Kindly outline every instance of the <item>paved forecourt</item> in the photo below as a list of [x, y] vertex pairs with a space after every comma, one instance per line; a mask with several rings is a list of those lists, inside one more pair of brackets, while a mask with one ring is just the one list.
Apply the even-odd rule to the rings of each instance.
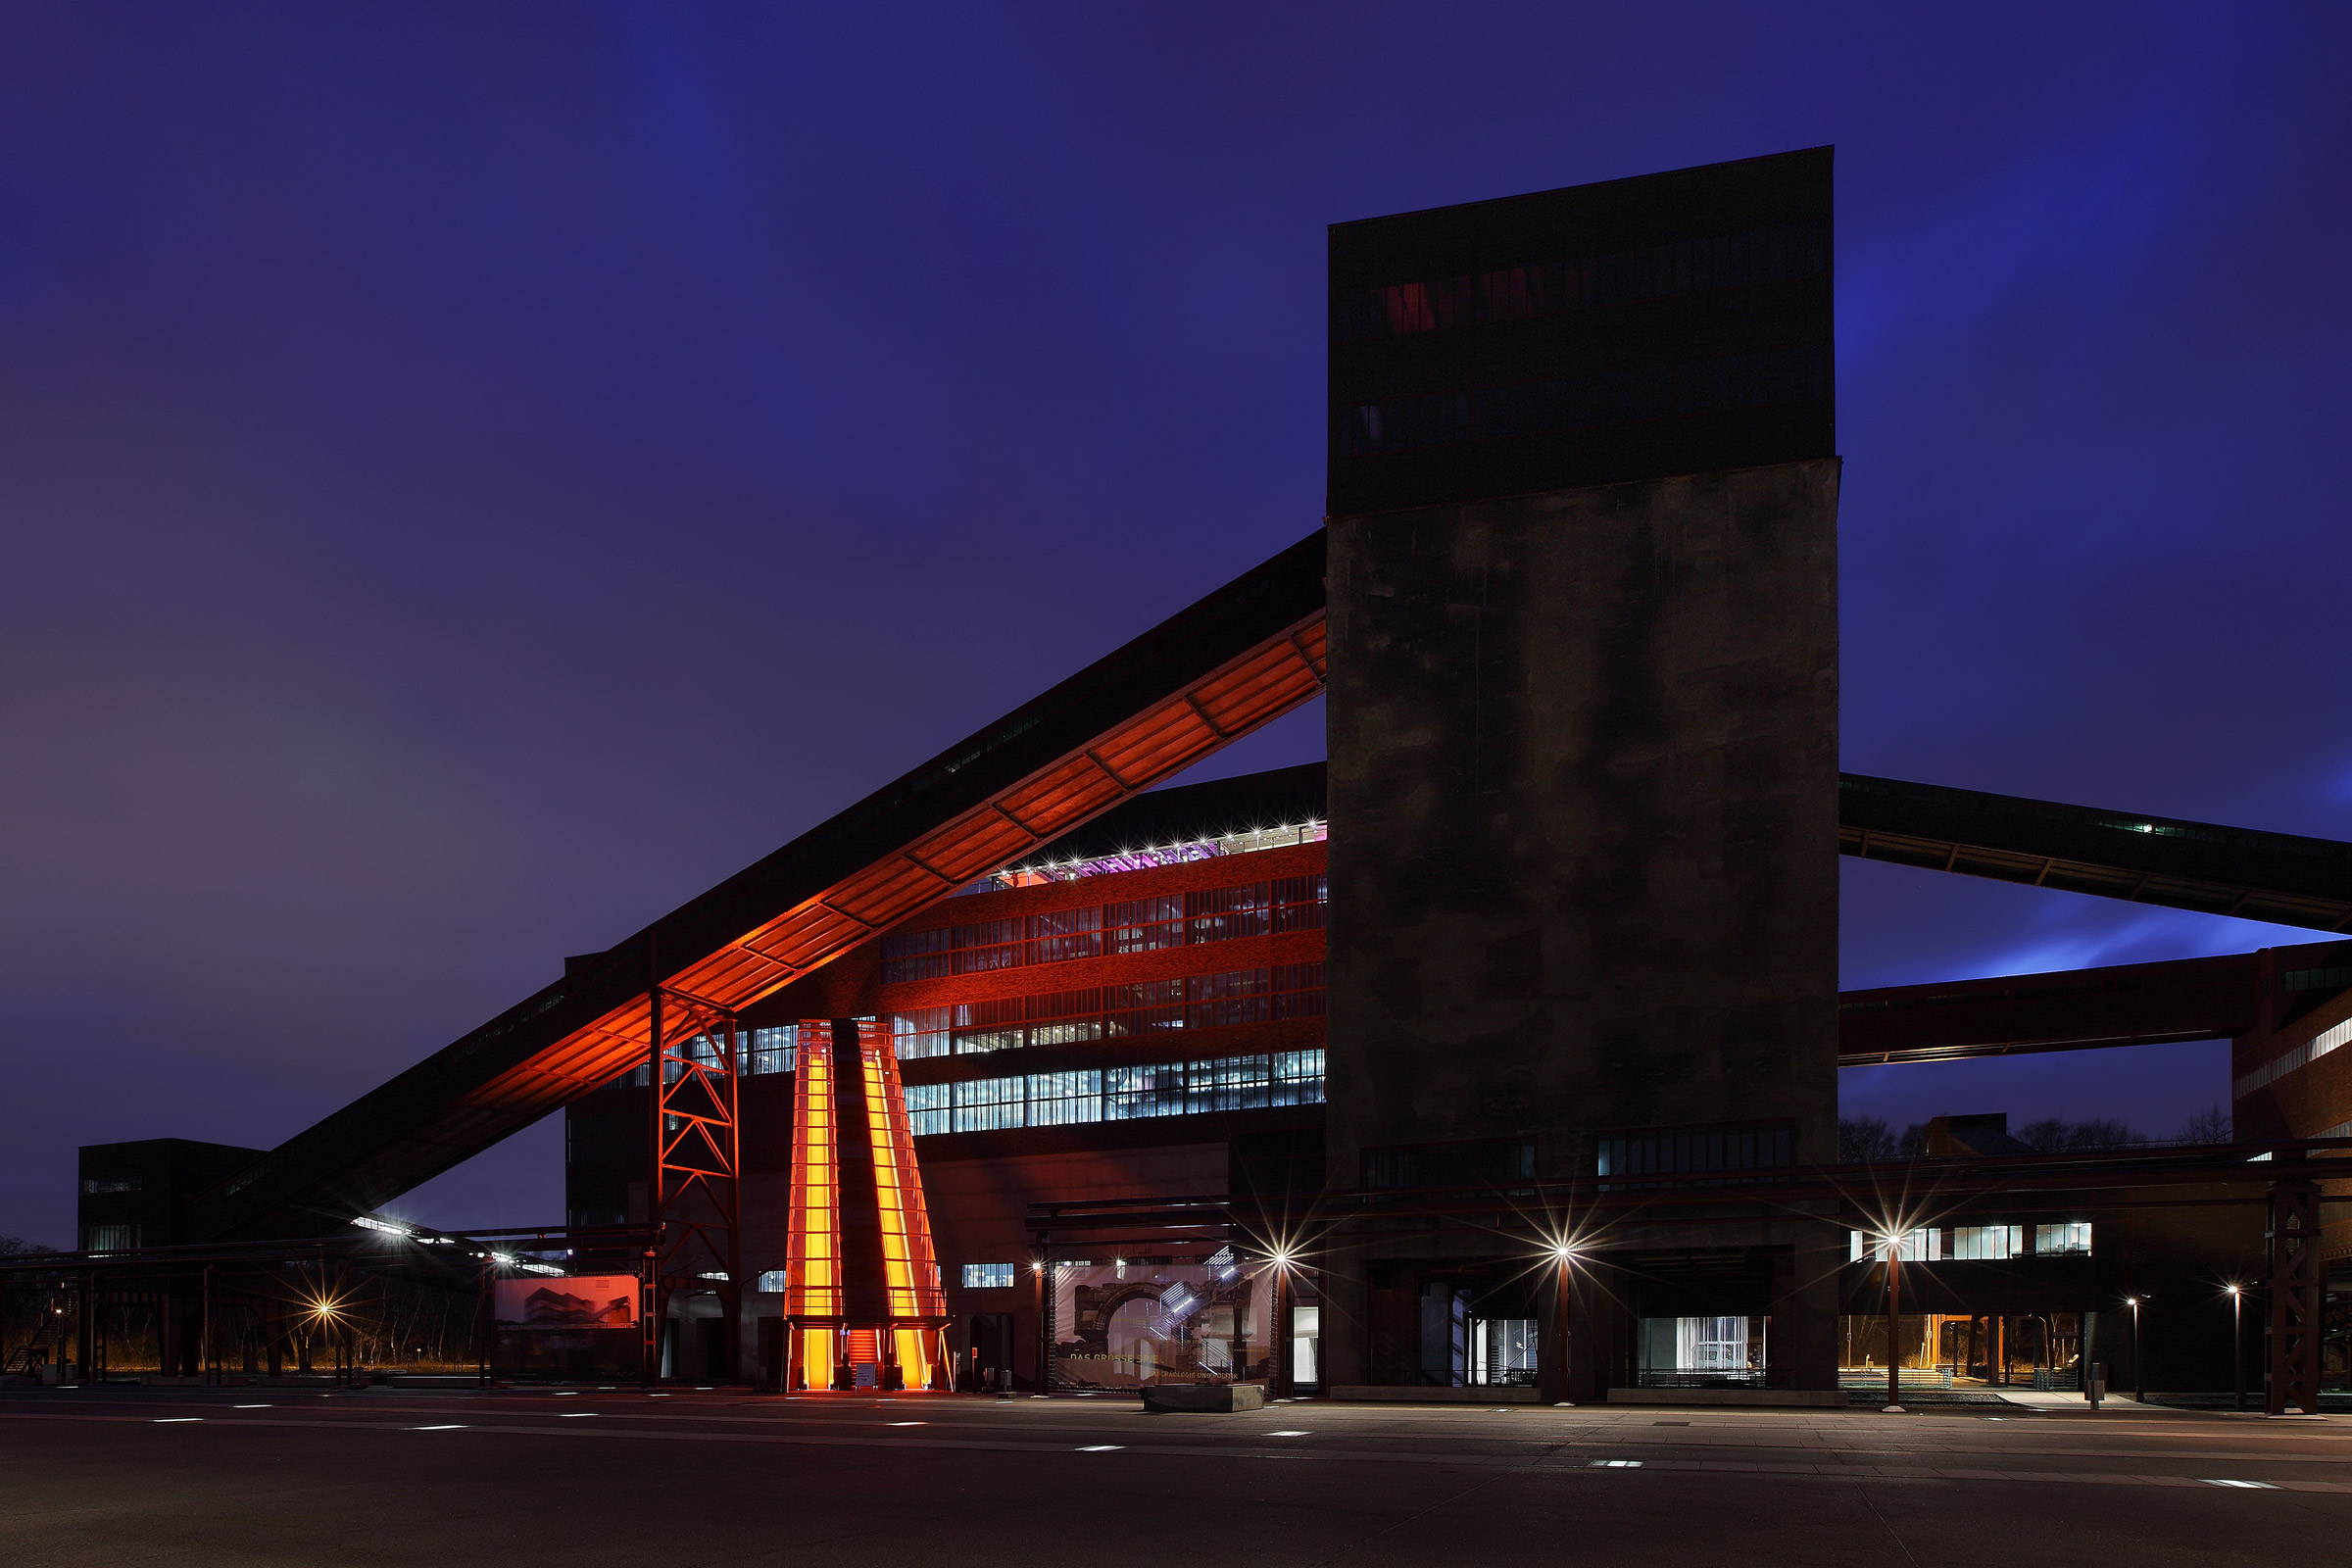
[[1099, 1565], [1106, 1551], [1248, 1551], [1297, 1563], [1448, 1562], [1468, 1554], [1573, 1551], [1593, 1561], [1962, 1565], [2340, 1562], [2352, 1511], [2352, 1418], [2292, 1421], [2112, 1407], [2106, 1412], [1970, 1406], [1915, 1413], [1280, 1404], [1250, 1414], [1146, 1416], [1132, 1400], [844, 1396], [759, 1397], [728, 1391], [544, 1390], [439, 1392], [120, 1389], [0, 1391], [0, 1559], [44, 1564], [318, 1562], [586, 1564], [674, 1561]]

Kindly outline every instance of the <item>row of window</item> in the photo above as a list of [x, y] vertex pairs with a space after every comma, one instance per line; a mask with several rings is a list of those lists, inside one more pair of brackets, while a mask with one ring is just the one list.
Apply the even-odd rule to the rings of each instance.
[[2352, 1040], [2352, 1019], [2334, 1026], [2278, 1057], [2262, 1064], [2233, 1080], [2233, 1098], [2241, 1099], [2280, 1077], [2333, 1052]]
[[[738, 1076], [761, 1075], [794, 1071], [799, 1031], [798, 1024], [738, 1031], [734, 1041], [735, 1070]], [[679, 1054], [710, 1071], [719, 1071], [723, 1064], [720, 1044], [710, 1035], [701, 1033], [687, 1042]], [[640, 1065], [617, 1076], [612, 1085], [639, 1088], [647, 1087], [648, 1067]], [[664, 1062], [664, 1083], [674, 1083], [684, 1074], [685, 1064], [670, 1058]]]
[[[1997, 1260], [2029, 1255], [2082, 1254], [2092, 1250], [2092, 1227], [2089, 1221], [2039, 1222], [2032, 1226], [2033, 1244], [2030, 1254], [2026, 1245], [2027, 1225], [1988, 1225], [1926, 1228], [1910, 1231], [1900, 1240], [1898, 1261]], [[1886, 1239], [1857, 1231], [1849, 1233], [1849, 1260], [1886, 1261], [1888, 1250]]]
[[906, 1092], [911, 1131], [915, 1136], [1075, 1124], [1324, 1102], [1324, 1052], [1313, 1050], [1148, 1065], [1034, 1074], [935, 1085], [908, 1085]]
[[1365, 1151], [1361, 1156], [1361, 1184], [1368, 1189], [1403, 1190], [1408, 1189], [1494, 1186], [1534, 1179], [1536, 1145], [1527, 1141], [1494, 1141], [1482, 1143], [1422, 1146]]
[[[895, 1053], [901, 1060], [1105, 1040], [1324, 1016], [1326, 1008], [1325, 965], [1315, 961], [910, 1010], [886, 1015]], [[737, 1033], [734, 1061], [739, 1076], [778, 1074], [796, 1070], [799, 1024], [783, 1024]], [[688, 1042], [680, 1054], [714, 1071], [721, 1067], [721, 1046], [709, 1035], [698, 1035]], [[616, 1077], [616, 1085], [643, 1088], [649, 1077], [642, 1064]], [[673, 1059], [665, 1067], [665, 1081], [675, 1082], [685, 1067]]]
[[1325, 965], [1315, 961], [910, 1010], [890, 1015], [894, 1049], [901, 1059], [1137, 1037], [1159, 1033], [1324, 1016], [1326, 1007]]
[[882, 980], [895, 983], [1111, 956], [1146, 953], [1194, 944], [1324, 928], [1327, 877], [1317, 874], [1029, 915], [890, 934], [883, 939]]
[[1636, 301], [1690, 295], [1824, 274], [1830, 269], [1830, 235], [1826, 223], [1801, 223], [1699, 239], [1669, 242], [1602, 256], [1510, 268], [1368, 289], [1335, 303], [1334, 337], [1341, 342], [1368, 341], [1488, 321], [1513, 320]]
[[1675, 1176], [1787, 1168], [1792, 1161], [1793, 1128], [1788, 1122], [1605, 1135], [1596, 1141], [1596, 1173], [1601, 1177]]
[[1338, 418], [1334, 441], [1346, 453], [1362, 455], [1522, 436], [1636, 420], [1727, 412], [1827, 398], [1832, 365], [1827, 346], [1812, 346], [1656, 366], [1632, 368], [1531, 384], [1423, 395], [1355, 406]]

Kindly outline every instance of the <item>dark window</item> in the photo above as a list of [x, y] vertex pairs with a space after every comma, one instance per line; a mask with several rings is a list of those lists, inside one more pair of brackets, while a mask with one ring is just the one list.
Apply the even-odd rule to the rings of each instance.
[[1532, 1141], [1514, 1140], [1459, 1144], [1414, 1146], [1366, 1151], [1362, 1155], [1362, 1185], [1368, 1188], [1397, 1190], [1473, 1187], [1503, 1188], [1535, 1178], [1535, 1146]]
[[1791, 1165], [1793, 1129], [1788, 1122], [1767, 1122], [1608, 1133], [1596, 1139], [1595, 1171], [1598, 1176], [1613, 1178], [1652, 1176], [1669, 1177], [1782, 1169]]
[[1342, 306], [1335, 327], [1342, 342], [1359, 342], [1490, 321], [1515, 320], [1588, 308], [1704, 293], [1820, 275], [1829, 269], [1829, 237], [1825, 224], [1800, 223], [1700, 239], [1669, 242], [1600, 256], [1527, 265], [1479, 273], [1385, 286], [1363, 292]]
[[1129, 954], [1154, 951], [1182, 945], [1186, 900], [1181, 895], [1123, 902], [1105, 907], [1106, 949], [1113, 954]]
[[1103, 910], [1100, 905], [1029, 916], [1027, 963], [1049, 963], [1102, 956], [1103, 951], [1102, 930]]

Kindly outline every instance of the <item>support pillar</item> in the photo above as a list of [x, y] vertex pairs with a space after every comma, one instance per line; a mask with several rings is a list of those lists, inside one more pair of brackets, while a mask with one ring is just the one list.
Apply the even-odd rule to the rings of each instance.
[[1577, 1402], [1569, 1391], [1574, 1320], [1574, 1286], [1570, 1262], [1565, 1256], [1555, 1255], [1549, 1266], [1549, 1277], [1540, 1289], [1539, 1311], [1538, 1402], [1549, 1405]]
[[[647, 1382], [659, 1377], [661, 1341], [676, 1292], [715, 1292], [721, 1303], [723, 1360], [719, 1381], [739, 1382], [742, 1333], [739, 1242], [738, 1020], [732, 1009], [657, 984], [649, 992], [649, 1115], [648, 1225], [656, 1235], [651, 1296], [644, 1338]], [[672, 1358], [692, 1353], [690, 1347], [679, 1345]]]
[[1294, 1392], [1294, 1365], [1295, 1348], [1294, 1317], [1295, 1293], [1289, 1263], [1277, 1263], [1274, 1268], [1270, 1303], [1269, 1335], [1271, 1350], [1267, 1393], [1269, 1399], [1290, 1397]]
[[96, 1277], [94, 1271], [85, 1269], [79, 1274], [76, 1303], [76, 1343], [75, 1361], [77, 1378], [85, 1384], [90, 1381], [97, 1354], [98, 1328], [96, 1298]]
[[2267, 1235], [2270, 1277], [2270, 1375], [2266, 1406], [2269, 1415], [2282, 1415], [2291, 1407], [2304, 1414], [2318, 1414], [2324, 1271], [2320, 1248], [2320, 1187], [2314, 1182], [2281, 1182], [2271, 1187]]
[[1771, 1284], [1771, 1330], [1767, 1369], [1769, 1386], [1778, 1389], [1833, 1391], [1838, 1388], [1839, 1268], [1844, 1258], [1844, 1226], [1807, 1227], [1794, 1247], [1773, 1254]]

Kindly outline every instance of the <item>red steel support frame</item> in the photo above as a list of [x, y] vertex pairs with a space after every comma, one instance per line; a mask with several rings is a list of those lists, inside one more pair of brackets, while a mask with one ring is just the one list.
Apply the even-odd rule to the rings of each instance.
[[2304, 1414], [2319, 1414], [2324, 1266], [2321, 1254], [2321, 1190], [2316, 1182], [2281, 1182], [2271, 1188], [2268, 1234], [2271, 1309], [2270, 1373], [2266, 1406], [2269, 1415], [2282, 1415], [2291, 1405]]
[[720, 1376], [731, 1382], [738, 1376], [741, 1291], [739, 1238], [740, 1159], [737, 1085], [738, 1019], [733, 1010], [689, 994], [657, 985], [650, 992], [648, 1224], [658, 1232], [650, 1259], [651, 1285], [643, 1324], [643, 1382], [659, 1379], [661, 1344], [670, 1301], [679, 1291], [715, 1291], [722, 1302], [725, 1359]]

